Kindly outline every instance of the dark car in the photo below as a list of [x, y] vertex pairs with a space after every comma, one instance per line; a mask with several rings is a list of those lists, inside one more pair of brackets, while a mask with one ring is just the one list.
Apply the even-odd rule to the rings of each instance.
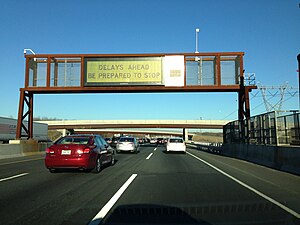
[[110, 144], [111, 147], [116, 148], [117, 142], [118, 144], [119, 137], [113, 137]]
[[162, 138], [157, 138], [157, 145], [160, 145], [165, 144], [164, 139]]
[[112, 140], [112, 138], [105, 138], [105, 141], [109, 144], [111, 144]]
[[63, 137], [58, 140], [51, 146], [46, 150], [45, 165], [49, 170], [50, 172], [54, 172], [58, 169], [64, 169], [68, 168], [79, 169], [88, 171], [92, 171], [99, 173], [103, 165], [108, 164], [113, 165], [115, 162], [115, 150], [109, 146], [102, 136], [98, 135], [71, 135]]

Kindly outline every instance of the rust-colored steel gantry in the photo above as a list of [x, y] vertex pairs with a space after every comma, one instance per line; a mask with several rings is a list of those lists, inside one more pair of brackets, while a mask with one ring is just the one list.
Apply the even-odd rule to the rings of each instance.
[[25, 87], [20, 89], [20, 96], [16, 139], [24, 138], [29, 139], [33, 137], [33, 95], [38, 94], [100, 93], [134, 93], [177, 92], [234, 92], [238, 93], [238, 119], [242, 120], [250, 117], [250, 108], [249, 93], [252, 89], [256, 89], [256, 85], [246, 85], [244, 74], [243, 60], [244, 52], [218, 52], [216, 53], [186, 53], [132, 54], [25, 54], [26, 61], [25, 78]]

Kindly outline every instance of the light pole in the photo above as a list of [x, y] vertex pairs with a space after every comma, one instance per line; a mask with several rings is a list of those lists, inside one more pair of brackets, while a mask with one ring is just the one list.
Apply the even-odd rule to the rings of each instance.
[[[24, 49], [23, 52], [25, 57], [28, 51], [32, 54], [35, 55], [36, 54], [32, 49], [26, 48], [28, 49]], [[36, 58], [34, 58], [34, 61], [36, 61]]]
[[35, 52], [31, 49], [24, 49], [23, 53], [24, 51], [24, 55], [26, 55], [27, 51], [28, 51], [35, 55]]
[[198, 28], [196, 28], [196, 41], [195, 39], [196, 43], [196, 46], [195, 53], [199, 53], [198, 50], [198, 34], [200, 31], [200, 29]]
[[297, 55], [298, 65], [298, 74], [299, 88], [298, 86], [299, 90], [299, 111], [300, 109], [300, 54]]
[[[198, 83], [197, 81], [198, 85], [200, 85], [198, 84], [202, 85], [202, 57], [199, 58], [198, 56], [195, 56], [195, 61], [198, 62]], [[197, 27], [195, 31], [196, 31], [195, 43], [196, 43], [195, 49], [195, 53], [199, 53], [198, 48], [198, 34], [200, 31], [199, 27], [198, 29]], [[199, 72], [199, 67], [200, 65], [200, 70]], [[200, 60], [200, 64], [199, 65], [199, 60]]]
[[[202, 129], [200, 127], [199, 132], [200, 133], [202, 133]], [[200, 124], [203, 118], [202, 117], [198, 118], [200, 119]]]

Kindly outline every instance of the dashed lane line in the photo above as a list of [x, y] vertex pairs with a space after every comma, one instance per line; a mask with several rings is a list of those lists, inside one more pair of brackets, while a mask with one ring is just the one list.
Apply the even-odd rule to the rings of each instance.
[[132, 174], [131, 176], [122, 186], [115, 194], [106, 204], [98, 213], [92, 220], [89, 224], [90, 225], [97, 225], [101, 223], [101, 222], [110, 210], [121, 196], [133, 181], [137, 176], [137, 174]]
[[9, 177], [0, 179], [0, 183], [1, 182], [13, 179], [24, 176], [28, 175], [30, 173], [24, 173], [16, 175]]
[[149, 160], [153, 154], [154, 153], [150, 153], [146, 159], [147, 160]]

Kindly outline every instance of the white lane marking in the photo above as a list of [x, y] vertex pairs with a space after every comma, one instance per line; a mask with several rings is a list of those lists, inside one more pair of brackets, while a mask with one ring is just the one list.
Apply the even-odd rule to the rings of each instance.
[[241, 181], [230, 175], [218, 168], [200, 158], [188, 152], [187, 152], [188, 154], [202, 162], [219, 172], [224, 175], [241, 185], [255, 193], [260, 196], [264, 198], [274, 204], [278, 206], [287, 212], [300, 219], [300, 214], [284, 205], [268, 196], [255, 189]]
[[147, 160], [149, 160], [153, 154], [154, 153], [150, 153], [146, 159]]
[[0, 179], [0, 182], [9, 180], [23, 176], [30, 174], [28, 173], [23, 173], [21, 174], [20, 174], [6, 178]]
[[121, 196], [132, 182], [137, 176], [137, 174], [132, 174], [131, 176], [123, 185], [115, 194], [106, 204], [98, 213], [92, 220], [89, 224], [90, 225], [97, 225], [101, 223], [102, 219], [106, 216], [109, 211], [114, 205]]
[[16, 161], [5, 163], [0, 164], [0, 166], [4, 165], [8, 165], [13, 164], [25, 162], [33, 161], [45, 159], [44, 157], [42, 158], [31, 159], [25, 160]]
[[156, 148], [153, 150], [156, 151], [158, 149]]

